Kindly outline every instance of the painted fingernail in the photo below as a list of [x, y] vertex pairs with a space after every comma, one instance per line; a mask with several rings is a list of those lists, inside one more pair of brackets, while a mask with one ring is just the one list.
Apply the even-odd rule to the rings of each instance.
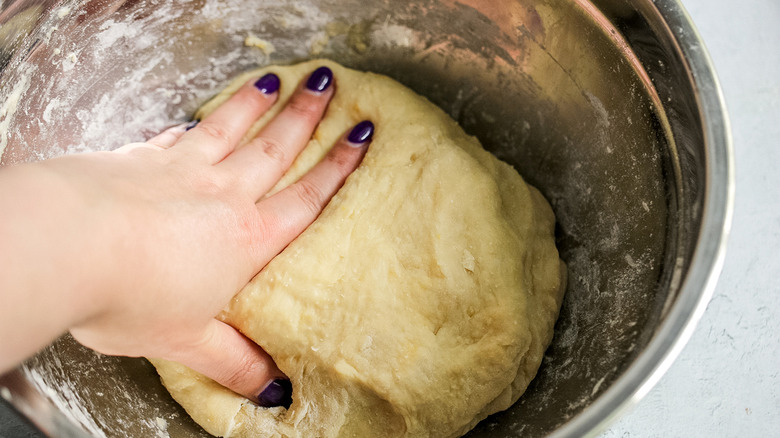
[[264, 94], [269, 95], [275, 93], [279, 89], [280, 85], [280, 79], [276, 74], [272, 73], [268, 73], [257, 80], [253, 85]]
[[307, 81], [306, 86], [309, 90], [317, 92], [322, 92], [326, 90], [331, 84], [333, 80], [333, 74], [331, 70], [327, 67], [323, 66], [318, 68], [312, 73]]
[[196, 126], [197, 126], [200, 121], [199, 119], [196, 119], [190, 122], [184, 127], [185, 131], [188, 131], [192, 129]]
[[374, 130], [374, 124], [370, 121], [365, 120], [359, 123], [354, 127], [348, 136], [347, 139], [350, 145], [354, 147], [360, 147], [371, 140], [373, 136]]
[[292, 402], [292, 386], [290, 381], [286, 379], [280, 378], [269, 383], [258, 396], [258, 404], [263, 407], [273, 407], [282, 406], [286, 408], [289, 408]]

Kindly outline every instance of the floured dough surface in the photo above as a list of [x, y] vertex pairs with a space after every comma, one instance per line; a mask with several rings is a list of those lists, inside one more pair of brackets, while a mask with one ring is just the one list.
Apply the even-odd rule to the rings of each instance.
[[376, 123], [376, 133], [364, 160], [318, 218], [239, 293], [220, 317], [263, 347], [293, 383], [293, 402], [290, 409], [259, 407], [201, 375], [173, 362], [153, 361], [170, 393], [206, 431], [218, 436], [321, 437], [448, 437], [462, 435], [490, 414], [507, 408], [521, 395], [536, 372], [552, 336], [563, 293], [566, 272], [554, 244], [554, 218], [550, 205], [509, 166], [493, 157], [438, 108], [388, 77], [350, 70], [328, 61], [315, 61], [288, 67], [270, 67], [244, 75], [201, 109], [201, 116], [208, 113], [250, 78], [272, 71], [282, 79], [280, 103], [253, 127], [248, 139], [282, 107], [300, 81], [321, 64], [332, 68], [338, 89], [310, 143], [276, 189], [295, 181], [323, 157], [327, 150], [357, 122], [367, 119]]

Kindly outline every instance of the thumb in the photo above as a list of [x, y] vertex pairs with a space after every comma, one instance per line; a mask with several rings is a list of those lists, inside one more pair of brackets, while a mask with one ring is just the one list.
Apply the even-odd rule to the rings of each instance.
[[207, 326], [201, 341], [188, 349], [178, 351], [169, 358], [186, 366], [208, 377], [238, 394], [242, 395], [264, 407], [283, 406], [288, 409], [292, 401], [292, 387], [288, 378], [279, 370], [270, 356], [259, 346], [229, 325], [214, 319]]

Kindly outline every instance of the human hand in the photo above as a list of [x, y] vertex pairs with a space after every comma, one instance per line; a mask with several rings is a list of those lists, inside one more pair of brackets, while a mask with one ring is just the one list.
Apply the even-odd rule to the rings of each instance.
[[264, 350], [232, 328], [214, 318], [235, 293], [317, 217], [321, 210], [361, 161], [374, 130], [371, 122], [361, 122], [338, 142], [322, 161], [296, 183], [264, 199], [309, 140], [334, 91], [332, 74], [328, 68], [319, 68], [304, 82], [279, 114], [247, 146], [235, 148], [250, 126], [278, 100], [279, 79], [272, 73], [244, 85], [229, 100], [189, 131], [177, 126], [143, 143], [130, 144], [115, 151], [68, 156], [39, 163], [46, 179], [57, 180], [60, 201], [84, 209], [75, 218], [63, 217], [57, 242], [49, 242], [57, 251], [68, 246], [86, 259], [67, 263], [68, 270], [86, 271], [87, 284], [77, 282], [78, 296], [71, 305], [82, 309], [67, 326], [78, 342], [105, 354], [164, 358], [182, 363], [242, 395], [266, 405], [281, 404], [278, 379], [284, 377]]

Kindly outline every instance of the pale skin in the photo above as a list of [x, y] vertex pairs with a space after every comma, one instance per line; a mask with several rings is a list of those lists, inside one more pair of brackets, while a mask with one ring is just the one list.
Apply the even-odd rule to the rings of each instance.
[[301, 85], [282, 111], [247, 146], [235, 148], [252, 123], [278, 101], [278, 92], [264, 94], [250, 82], [193, 129], [172, 128], [143, 143], [130, 144], [111, 152], [86, 153], [0, 169], [0, 334], [0, 373], [11, 369], [68, 330], [81, 343], [104, 354], [163, 358], [183, 363], [253, 401], [272, 379], [284, 376], [260, 347], [214, 317], [238, 291], [312, 222], [360, 162], [367, 149], [367, 143], [354, 144], [343, 137], [314, 169], [293, 185], [263, 200], [309, 139], [334, 92], [334, 85], [319, 93]]

